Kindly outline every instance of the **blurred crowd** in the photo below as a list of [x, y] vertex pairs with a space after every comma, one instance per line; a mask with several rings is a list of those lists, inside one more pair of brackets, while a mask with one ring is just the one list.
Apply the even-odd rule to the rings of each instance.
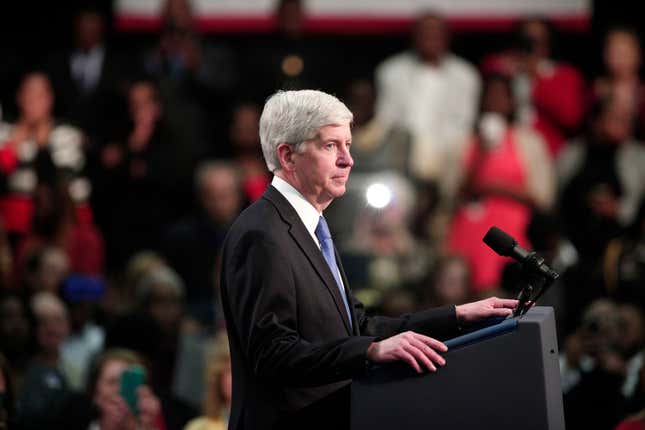
[[[83, 7], [76, 12], [73, 44], [28, 64], [0, 101], [0, 428], [157, 429], [224, 429], [226, 424], [231, 380], [226, 337], [218, 301], [219, 252], [229, 226], [244, 207], [260, 197], [270, 180], [259, 144], [258, 123], [264, 99], [278, 89], [317, 88], [338, 95], [354, 114], [352, 153], [355, 163], [347, 194], [325, 211], [353, 290], [372, 312], [391, 315], [493, 295], [516, 297], [523, 273], [512, 261], [497, 256], [480, 241], [493, 224], [511, 234], [524, 248], [537, 250], [561, 276], [538, 304], [556, 307], [566, 422], [569, 428], [645, 428], [645, 148], [645, 94], [640, 37], [634, 28], [618, 26], [606, 30], [598, 60], [604, 66], [597, 74], [556, 56], [557, 31], [546, 18], [527, 18], [505, 37], [505, 45], [476, 59], [466, 59], [450, 49], [458, 39], [439, 13], [420, 13], [410, 30], [409, 49], [394, 54], [374, 48], [364, 63], [355, 51], [338, 49], [338, 42], [305, 32], [306, 3], [298, 0], [276, 2], [276, 31], [239, 44], [199, 33], [188, 0], [168, 0], [162, 13], [163, 26], [149, 43], [129, 49], [113, 49], [106, 27], [109, 19], [101, 8]], [[119, 395], [121, 373], [134, 363], [145, 368], [146, 382], [138, 391], [134, 408]]]

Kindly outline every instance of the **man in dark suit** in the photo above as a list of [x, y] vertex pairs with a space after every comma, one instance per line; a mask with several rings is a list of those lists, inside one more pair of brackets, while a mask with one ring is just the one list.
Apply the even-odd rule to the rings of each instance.
[[267, 167], [276, 175], [262, 198], [246, 209], [232, 226], [224, 246], [221, 291], [232, 355], [233, 402], [228, 429], [263, 429], [310, 428], [340, 429], [349, 427], [349, 382], [365, 372], [370, 362], [382, 363], [400, 360], [408, 363], [419, 373], [424, 368], [432, 372], [446, 363], [441, 354], [447, 347], [435, 338], [445, 338], [457, 333], [460, 325], [488, 317], [509, 315], [517, 301], [493, 298], [463, 305], [432, 309], [397, 318], [367, 317], [361, 303], [353, 297], [322, 213], [333, 199], [342, 195], [353, 163], [350, 153], [352, 114], [343, 103], [334, 97], [317, 90], [276, 92], [266, 103], [260, 122], [260, 136]]
[[75, 16], [75, 45], [73, 49], [56, 52], [48, 59], [46, 70], [52, 81], [56, 98], [56, 115], [61, 118], [81, 128], [93, 144], [104, 144], [106, 139], [115, 137], [111, 134], [126, 118], [120, 114], [123, 110], [120, 93], [125, 77], [123, 70], [123, 60], [107, 47], [104, 40], [105, 26], [105, 17], [99, 8], [88, 5], [80, 9]]

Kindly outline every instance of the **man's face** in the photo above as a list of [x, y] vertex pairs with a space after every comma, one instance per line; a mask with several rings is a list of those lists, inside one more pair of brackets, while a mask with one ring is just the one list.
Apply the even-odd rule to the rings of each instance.
[[351, 132], [349, 123], [342, 125], [330, 125], [321, 128], [317, 137], [304, 144], [304, 151], [294, 154], [295, 174], [304, 193], [314, 197], [319, 204], [328, 204], [335, 198], [341, 196], [345, 193], [348, 177], [354, 162], [349, 152], [351, 141]]
[[448, 36], [443, 22], [439, 19], [435, 17], [426, 17], [417, 23], [413, 36], [413, 42], [418, 53], [425, 61], [435, 61], [441, 58], [448, 48]]
[[616, 31], [609, 35], [605, 44], [604, 53], [604, 59], [607, 66], [614, 75], [628, 75], [639, 69], [641, 61], [640, 47], [637, 39], [631, 34], [626, 32]]
[[234, 112], [232, 126], [231, 124], [230, 135], [232, 141], [235, 146], [241, 149], [252, 150], [259, 150], [261, 147], [259, 137], [259, 127], [260, 113], [256, 105], [242, 105]]
[[532, 21], [525, 23], [522, 31], [522, 35], [528, 43], [531, 53], [540, 57], [548, 57], [550, 54], [550, 36], [548, 27], [542, 22], [538, 20], [532, 20]]
[[228, 170], [222, 169], [210, 173], [202, 182], [200, 196], [202, 204], [208, 215], [216, 222], [220, 222], [224, 223], [231, 222], [239, 213], [241, 209], [243, 196], [241, 194], [234, 172]]
[[87, 50], [91, 49], [100, 44], [103, 38], [103, 19], [98, 13], [90, 12], [85, 12], [78, 16], [76, 24], [76, 30], [77, 44], [80, 49]]

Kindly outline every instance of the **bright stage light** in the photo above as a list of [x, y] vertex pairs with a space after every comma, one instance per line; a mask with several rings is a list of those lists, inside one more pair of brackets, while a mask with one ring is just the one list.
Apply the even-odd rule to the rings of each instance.
[[381, 209], [387, 206], [391, 202], [392, 198], [392, 192], [389, 187], [381, 183], [375, 183], [370, 185], [369, 185], [366, 191], [366, 199], [368, 204], [374, 208]]

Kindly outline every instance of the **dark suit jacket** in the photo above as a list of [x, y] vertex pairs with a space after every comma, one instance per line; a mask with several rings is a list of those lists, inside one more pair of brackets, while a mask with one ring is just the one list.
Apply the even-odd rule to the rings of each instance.
[[[233, 400], [229, 429], [347, 428], [349, 412], [349, 382], [366, 371], [366, 350], [372, 342], [409, 329], [439, 338], [456, 333], [457, 325], [454, 307], [437, 308], [397, 318], [367, 317], [363, 305], [349, 293], [353, 324], [351, 328], [336, 282], [321, 252], [292, 206], [274, 187], [269, 186], [262, 197], [243, 212], [232, 226], [224, 245], [221, 291], [231, 350], [233, 378]], [[337, 254], [336, 256], [345, 287], [348, 283]]]
[[56, 97], [56, 116], [70, 122], [83, 129], [84, 133], [92, 140], [92, 144], [102, 144], [109, 138], [115, 138], [113, 134], [127, 118], [123, 113], [127, 111], [119, 93], [125, 77], [124, 68], [125, 61], [116, 55], [111, 50], [106, 49], [105, 56], [101, 65], [100, 75], [96, 86], [90, 93], [84, 94], [72, 76], [70, 61], [74, 51], [64, 51], [56, 53], [49, 58], [46, 67], [47, 72], [50, 76]]

